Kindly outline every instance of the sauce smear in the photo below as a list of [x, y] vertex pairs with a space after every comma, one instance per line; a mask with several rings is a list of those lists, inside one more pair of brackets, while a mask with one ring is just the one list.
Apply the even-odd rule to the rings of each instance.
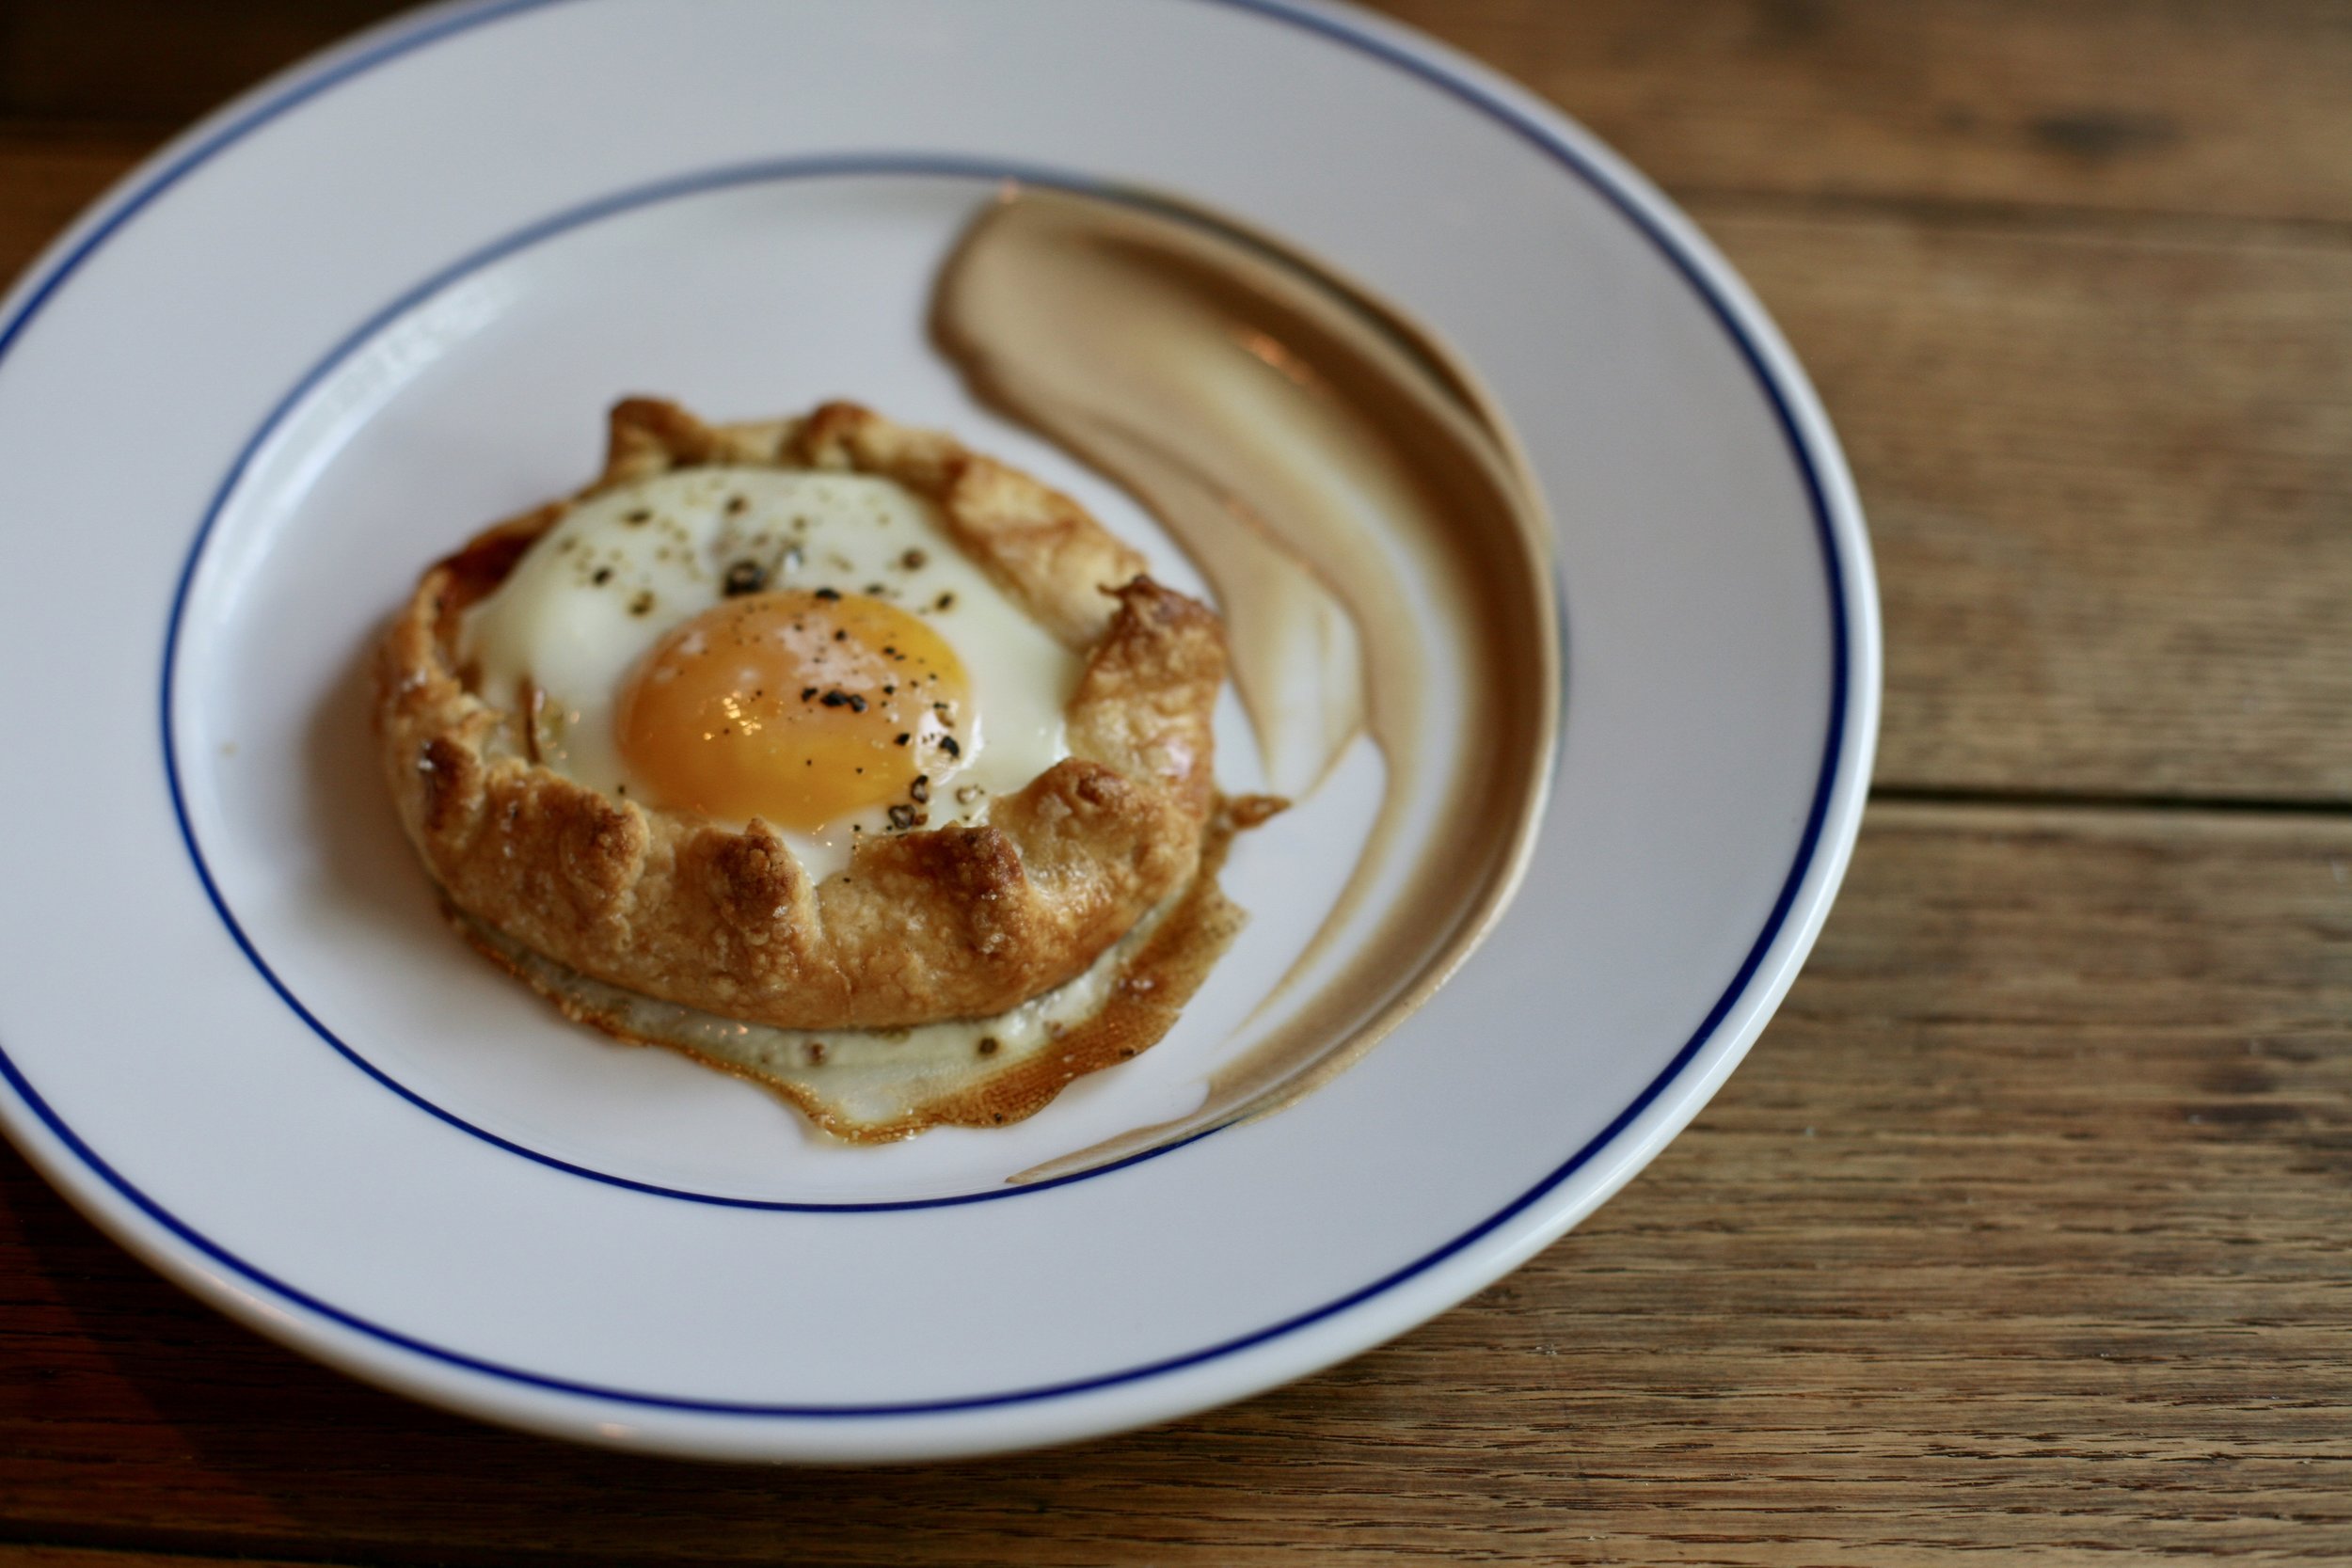
[[933, 298], [932, 333], [981, 398], [1119, 481], [1167, 527], [1212, 585], [1229, 627], [1235, 680], [1276, 792], [1310, 796], [1361, 736], [1377, 745], [1386, 771], [1383, 801], [1345, 893], [1283, 986], [1286, 991], [1343, 940], [1350, 958], [1323, 974], [1281, 1027], [1216, 1074], [1202, 1109], [1174, 1127], [1145, 1130], [1030, 1175], [1086, 1165], [1209, 1122], [1272, 1109], [1342, 1068], [1434, 990], [1499, 913], [1525, 860], [1548, 776], [1562, 681], [1547, 517], [1508, 428], [1469, 373], [1425, 329], [1319, 264], [1232, 221], [1152, 196], [1092, 196], [1015, 187], [977, 220], [941, 274]]

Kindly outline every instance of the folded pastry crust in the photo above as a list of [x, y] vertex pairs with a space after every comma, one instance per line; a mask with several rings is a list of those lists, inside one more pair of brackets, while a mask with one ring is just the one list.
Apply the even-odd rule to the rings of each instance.
[[[713, 426], [667, 403], [633, 398], [612, 409], [605, 471], [580, 495], [495, 526], [427, 571], [378, 650], [375, 715], [382, 764], [404, 825], [448, 899], [476, 919], [571, 968], [617, 986], [723, 1015], [788, 1028], [885, 1028], [1000, 1013], [1073, 977], [1193, 877], [1214, 801], [1212, 712], [1227, 662], [1221, 624], [1206, 607], [1143, 576], [1143, 561], [1069, 499], [936, 433], [907, 429], [850, 404], [828, 404], [801, 420]], [[858, 472], [888, 478], [935, 503], [951, 536], [1032, 616], [1087, 659], [1065, 718], [1070, 754], [1019, 791], [993, 800], [983, 822], [866, 838], [844, 872], [816, 882], [778, 834], [757, 819], [739, 829], [606, 796], [530, 759], [525, 717], [483, 700], [455, 663], [461, 618], [577, 500], [675, 468], [717, 465]]]

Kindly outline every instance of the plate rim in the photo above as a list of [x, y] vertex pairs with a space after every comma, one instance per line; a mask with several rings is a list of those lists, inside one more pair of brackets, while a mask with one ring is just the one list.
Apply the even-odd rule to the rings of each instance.
[[[1120, 1371], [983, 1396], [866, 1405], [741, 1404], [638, 1394], [508, 1368], [410, 1338], [316, 1299], [216, 1245], [125, 1179], [55, 1114], [0, 1043], [0, 1077], [39, 1128], [11, 1114], [0, 1125], [47, 1180], [112, 1237], [162, 1274], [248, 1326], [367, 1381], [465, 1412], [577, 1439], [731, 1457], [840, 1457], [834, 1445], [732, 1444], [669, 1428], [623, 1429], [572, 1406], [580, 1402], [798, 1431], [808, 1423], [883, 1420], [909, 1435], [921, 1418], [963, 1417], [1095, 1395], [1143, 1384], [1160, 1392], [1148, 1410], [1085, 1415], [1044, 1435], [993, 1433], [865, 1444], [876, 1458], [972, 1452], [1101, 1433], [1234, 1398], [1323, 1367], [1400, 1332], [1487, 1284], [1603, 1203], [1702, 1108], [1762, 1030], [1813, 943], [1851, 857], [1877, 739], [1881, 655], [1878, 595], [1863, 515], [1839, 447], [1809, 382], [1770, 319], [1729, 264], [1652, 184], [1560, 112], [1476, 62], [1396, 24], [1321, 0], [1154, 0], [1165, 7], [1207, 6], [1284, 23], [1406, 71], [1517, 134], [1617, 211], [1687, 283], [1731, 340], [1772, 410], [1805, 489], [1827, 583], [1832, 649], [1831, 695], [1820, 771], [1793, 863], [1760, 932], [1698, 1028], [1614, 1118], [1530, 1188], [1450, 1241], [1350, 1293], [1256, 1332]], [[374, 66], [473, 28], [576, 0], [462, 0], [394, 19], [294, 66], [215, 112], [128, 172], [29, 265], [0, 306], [0, 358], [76, 270], [157, 196], [253, 131]], [[1267, 1345], [1322, 1323], [1332, 1325], [1322, 1340], [1223, 1389], [1181, 1393], [1167, 1379]], [[1606, 1153], [1616, 1162], [1590, 1190], [1505, 1239], [1498, 1234]], [[229, 917], [198, 858], [199, 878], [248, 958], [291, 1004]], [[174, 598], [170, 640], [207, 532], [192, 541]], [[786, 1205], [752, 1202], [743, 1207], [856, 1211], [905, 1205]], [[160, 704], [164, 757], [171, 756], [169, 685]], [[232, 490], [242, 459], [213, 506]]]

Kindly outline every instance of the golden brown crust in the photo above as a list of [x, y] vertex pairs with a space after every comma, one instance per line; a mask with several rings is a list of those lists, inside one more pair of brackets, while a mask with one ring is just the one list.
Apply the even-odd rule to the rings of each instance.
[[606, 470], [585, 495], [686, 467], [732, 464], [866, 473], [887, 477], [933, 501], [957, 543], [1036, 619], [1073, 649], [1089, 650], [1101, 639], [1114, 610], [1103, 591], [1130, 581], [1147, 569], [1142, 556], [1105, 531], [1075, 501], [990, 458], [969, 451], [946, 434], [900, 426], [855, 404], [833, 402], [797, 420], [707, 427], [675, 404], [633, 397], [612, 409]]
[[1211, 714], [1226, 663], [1222, 628], [1211, 610], [1141, 575], [1142, 561], [1068, 499], [935, 433], [909, 430], [849, 404], [828, 404], [799, 420], [710, 427], [671, 404], [634, 398], [613, 408], [606, 470], [580, 498], [677, 467], [717, 464], [848, 469], [887, 477], [933, 500], [957, 541], [1039, 621], [1089, 657], [1066, 714], [1071, 754], [1017, 793], [995, 800], [984, 823], [889, 835], [861, 843], [846, 873], [814, 884], [782, 838], [758, 820], [738, 831], [612, 799], [527, 759], [527, 724], [468, 691], [452, 658], [458, 620], [570, 506], [559, 502], [492, 529], [427, 572], [378, 650], [376, 715], [383, 764], [405, 828], [452, 901], [485, 923], [587, 975], [705, 1010], [787, 1028], [882, 1028], [1002, 1012], [1079, 973], [1140, 918], [1192, 879], [1214, 795]]

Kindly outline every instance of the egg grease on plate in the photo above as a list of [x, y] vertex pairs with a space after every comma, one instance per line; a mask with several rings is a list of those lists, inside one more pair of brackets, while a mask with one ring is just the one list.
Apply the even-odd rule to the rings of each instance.
[[1272, 1032], [1213, 1076], [1204, 1104], [1179, 1123], [1141, 1130], [1027, 1174], [1054, 1175], [1286, 1102], [1344, 1067], [1435, 990], [1499, 915], [1525, 864], [1549, 775], [1563, 680], [1548, 517], [1513, 434], [1474, 377], [1431, 332], [1327, 267], [1232, 220], [1157, 195], [1089, 194], [1012, 185], [969, 227], [934, 286], [931, 332], [980, 398], [1118, 481], [1168, 528], [1213, 586], [1230, 634], [1235, 680], [1276, 791], [1309, 796], [1360, 736], [1377, 745], [1387, 773], [1380, 809], [1345, 892], [1282, 988], [1300, 982], [1343, 937], [1349, 950]]
[[554, 1002], [567, 1016], [628, 1042], [664, 1046], [767, 1088], [797, 1107], [822, 1131], [856, 1144], [893, 1141], [939, 1126], [993, 1127], [1019, 1121], [1043, 1108], [1075, 1079], [1133, 1058], [1163, 1037], [1245, 924], [1248, 915], [1222, 894], [1218, 877], [1235, 832], [1252, 826], [1278, 805], [1263, 798], [1245, 798], [1218, 812], [1204, 836], [1200, 867], [1187, 889], [1154, 911], [1078, 976], [996, 1017], [953, 1020], [893, 1030], [789, 1030], [745, 1022], [643, 995], [579, 974], [453, 909], [451, 922], [479, 952]]

